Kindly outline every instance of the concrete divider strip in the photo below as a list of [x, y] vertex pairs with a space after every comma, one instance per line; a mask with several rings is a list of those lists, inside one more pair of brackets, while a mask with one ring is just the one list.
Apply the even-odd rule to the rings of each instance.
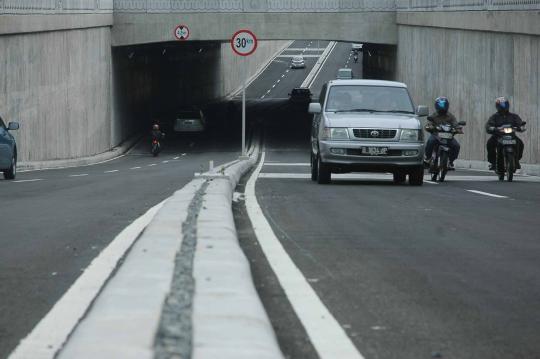
[[324, 63], [327, 59], [338, 42], [331, 41], [326, 48], [319, 58], [310, 72], [306, 78], [303, 82], [300, 87], [311, 87], [316, 78], [320, 71]]

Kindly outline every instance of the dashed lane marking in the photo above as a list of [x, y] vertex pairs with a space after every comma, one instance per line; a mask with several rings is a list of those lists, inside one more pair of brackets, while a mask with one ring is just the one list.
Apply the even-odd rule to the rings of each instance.
[[175, 157], [172, 159], [177, 160], [181, 157]]
[[138, 167], [133, 167], [129, 169], [131, 170], [139, 169], [142, 167], [136, 166]]
[[70, 177], [81, 177], [88, 176], [88, 174], [75, 174], [73, 175], [68, 176]]
[[472, 193], [473, 193], [482, 195], [497, 198], [507, 198], [509, 197], [490, 193], [489, 193], [476, 190], [465, 190]]
[[104, 173], [114, 173], [120, 171], [118, 170], [111, 170], [107, 171], [104, 171]]
[[150, 164], [148, 165], [149, 167], [158, 165], [154, 163], [155, 164]]
[[310, 164], [311, 163], [292, 163], [274, 162], [267, 162], [263, 164], [266, 166], [308, 166], [309, 168]]
[[30, 182], [43, 181], [43, 179], [31, 179], [27, 180], [19, 180], [11, 181], [14, 183], [21, 183]]
[[170, 162], [168, 160], [166, 160], [164, 161], [161, 162], [165, 164], [168, 163]]

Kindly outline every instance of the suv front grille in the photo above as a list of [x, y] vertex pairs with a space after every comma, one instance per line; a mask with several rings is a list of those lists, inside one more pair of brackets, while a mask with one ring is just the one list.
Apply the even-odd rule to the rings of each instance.
[[386, 129], [353, 129], [353, 133], [355, 137], [359, 138], [380, 139], [391, 139], [395, 138], [397, 131], [398, 130], [390, 129], [392, 130]]

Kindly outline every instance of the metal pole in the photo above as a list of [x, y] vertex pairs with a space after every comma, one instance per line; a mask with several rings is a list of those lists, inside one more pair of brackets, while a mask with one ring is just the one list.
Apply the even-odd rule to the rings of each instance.
[[[245, 66], [244, 69], [243, 87], [242, 90], [242, 157], [246, 157], [245, 145], [245, 141], [246, 119], [246, 94], [247, 70], [247, 66]], [[247, 57], [245, 61], [246, 63], [247, 61]]]

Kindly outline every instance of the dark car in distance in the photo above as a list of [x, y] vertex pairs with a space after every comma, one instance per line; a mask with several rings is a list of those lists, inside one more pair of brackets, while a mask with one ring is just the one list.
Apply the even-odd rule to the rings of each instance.
[[300, 87], [298, 88], [294, 88], [289, 94], [289, 98], [290, 102], [294, 103], [305, 104], [309, 104], [311, 101], [312, 96], [311, 92], [309, 88], [304, 88]]
[[15, 130], [19, 130], [19, 124], [16, 122], [10, 122], [7, 127], [4, 122], [0, 116], [0, 171], [2, 171], [5, 179], [15, 179], [16, 175], [17, 163], [17, 148], [15, 139], [9, 131]]

